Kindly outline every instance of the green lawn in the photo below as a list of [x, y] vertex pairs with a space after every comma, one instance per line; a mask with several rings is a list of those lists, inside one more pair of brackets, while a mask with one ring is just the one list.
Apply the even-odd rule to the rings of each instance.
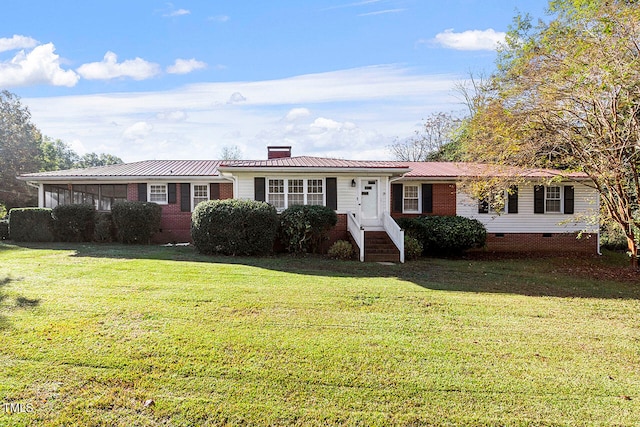
[[[559, 259], [517, 260], [425, 260], [394, 266], [331, 261], [317, 258], [228, 258], [199, 256], [192, 248], [174, 247], [62, 244], [15, 246], [0, 243], [0, 426], [155, 426], [262, 425], [283, 426], [384, 425], [439, 426], [640, 426], [640, 286], [632, 281], [617, 282], [584, 276], [590, 264], [606, 270], [616, 257], [569, 262]], [[27, 412], [6, 410], [10, 404]]]

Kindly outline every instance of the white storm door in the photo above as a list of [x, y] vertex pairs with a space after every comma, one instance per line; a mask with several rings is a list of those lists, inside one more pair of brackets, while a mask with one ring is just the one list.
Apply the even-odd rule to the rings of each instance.
[[378, 179], [363, 179], [360, 183], [361, 197], [361, 218], [363, 224], [372, 222], [370, 221], [379, 219], [378, 183]]

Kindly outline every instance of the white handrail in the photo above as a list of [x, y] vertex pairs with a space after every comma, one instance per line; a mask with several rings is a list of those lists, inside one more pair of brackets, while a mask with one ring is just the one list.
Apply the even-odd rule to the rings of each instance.
[[405, 262], [404, 249], [404, 230], [400, 228], [393, 218], [391, 217], [389, 213], [385, 212], [383, 215], [383, 225], [387, 233], [395, 245], [398, 249], [400, 253], [400, 262], [403, 263]]
[[348, 230], [351, 235], [359, 249], [359, 260], [363, 263], [365, 258], [364, 241], [364, 230], [355, 218], [355, 214], [347, 211], [347, 220]]

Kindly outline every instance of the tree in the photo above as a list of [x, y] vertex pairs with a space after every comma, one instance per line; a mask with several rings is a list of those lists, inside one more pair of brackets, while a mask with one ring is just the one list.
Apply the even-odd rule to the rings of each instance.
[[224, 146], [221, 151], [220, 158], [220, 160], [239, 160], [243, 157], [241, 151], [237, 145], [233, 145], [235, 146]]
[[97, 154], [94, 152], [83, 155], [75, 164], [74, 167], [80, 168], [84, 168], [100, 166], [104, 166], [116, 164], [122, 164], [123, 162], [120, 158], [110, 154], [103, 153]]
[[39, 150], [40, 134], [38, 130], [31, 122], [31, 116], [27, 107], [22, 105], [19, 97], [5, 90], [0, 92], [0, 202], [8, 208], [23, 206], [35, 203], [36, 192], [26, 184], [16, 179], [17, 175], [25, 173], [40, 171], [40, 154]]
[[70, 169], [76, 166], [80, 159], [77, 153], [70, 147], [60, 139], [54, 140], [44, 135], [40, 144], [41, 160], [40, 171], [50, 171]]
[[471, 159], [489, 161], [509, 165], [557, 168], [582, 171], [590, 177], [600, 195], [604, 212], [625, 230], [632, 265], [637, 267], [640, 228], [640, 8], [637, 0], [553, 0], [548, 4], [552, 19], [547, 23], [541, 21], [534, 25], [528, 16], [517, 16], [498, 55], [498, 69], [475, 102], [477, 110], [470, 122], [470, 134], [464, 149]]
[[[395, 141], [389, 148], [394, 158], [401, 161], [422, 161], [442, 159], [447, 160], [447, 153], [451, 154], [454, 150], [456, 142], [453, 138], [456, 129], [460, 122], [450, 114], [441, 112], [431, 114], [428, 118], [424, 120], [421, 129], [415, 132], [414, 136], [405, 140], [399, 141]], [[442, 158], [436, 154], [441, 152]]]

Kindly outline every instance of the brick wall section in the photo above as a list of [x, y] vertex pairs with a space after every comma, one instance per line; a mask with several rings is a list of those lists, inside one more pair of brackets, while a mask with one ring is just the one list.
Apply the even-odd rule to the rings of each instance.
[[[162, 205], [161, 231], [153, 236], [153, 243], [191, 242], [190, 225], [191, 227], [191, 212], [182, 212], [180, 208], [181, 186], [176, 186], [177, 196], [176, 194], [177, 203], [173, 204]], [[220, 183], [220, 199], [228, 199], [233, 197], [233, 183]], [[138, 200], [138, 194], [137, 183], [132, 184], [128, 184], [128, 200]]]
[[[392, 212], [391, 215], [393, 218], [408, 217], [410, 218], [429, 215], [446, 216], [456, 216], [456, 184], [433, 184], [433, 213], [410, 214], [406, 214], [398, 212]], [[392, 185], [390, 201], [393, 203], [393, 187]]]
[[334, 243], [339, 240], [349, 240], [349, 236], [347, 222], [347, 214], [337, 214], [338, 220], [336, 225], [330, 232], [328, 241], [324, 243], [322, 248], [322, 252], [326, 252], [330, 246]]
[[486, 250], [492, 252], [542, 252], [573, 253], [596, 254], [598, 250], [598, 239], [596, 234], [590, 234], [584, 233], [579, 240], [576, 233], [504, 233], [501, 238], [499, 233], [487, 233], [487, 239]]

